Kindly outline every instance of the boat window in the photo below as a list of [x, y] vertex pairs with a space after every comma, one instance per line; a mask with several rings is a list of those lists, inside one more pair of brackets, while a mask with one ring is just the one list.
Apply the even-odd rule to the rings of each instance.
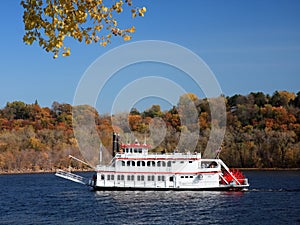
[[193, 178], [193, 176], [190, 176], [190, 178]]
[[154, 181], [155, 180], [155, 176], [153, 175], [148, 175], [148, 181]]
[[139, 175], [137, 175], [137, 181], [141, 181], [141, 176]]
[[132, 161], [132, 166], [135, 166], [135, 161]]
[[127, 175], [127, 180], [130, 181], [134, 181], [134, 175]]
[[144, 167], [146, 163], [144, 162], [146, 161], [141, 161], [143, 167]]
[[121, 180], [124, 180], [124, 175], [121, 175]]
[[189, 163], [193, 163], [193, 161], [189, 161]]
[[209, 164], [209, 168], [215, 168], [219, 165], [214, 161]]
[[171, 161], [168, 161], [167, 163], [167, 167], [171, 167]]
[[113, 175], [107, 175], [107, 180], [114, 180], [115, 178], [115, 176]]
[[117, 175], [117, 180], [120, 180], [120, 175]]
[[155, 167], [155, 161], [151, 161], [152, 167]]
[[133, 152], [131, 147], [130, 149], [130, 153], [132, 153]]
[[138, 149], [134, 148], [134, 153], [138, 153]]
[[[147, 165], [148, 167], [152, 166], [155, 166], [155, 162], [151, 161], [147, 161]], [[153, 164], [154, 162], [154, 165]]]
[[101, 180], [104, 180], [105, 179], [103, 173], [101, 176]]
[[127, 161], [127, 166], [130, 166], [130, 161]]
[[139, 148], [138, 151], [138, 153], [142, 153], [142, 148]]
[[207, 163], [203, 162], [201, 162], [201, 168], [205, 168], [208, 167]]
[[161, 175], [163, 176], [158, 176], [158, 181], [165, 181], [165, 176]]
[[125, 161], [121, 161], [123, 167], [124, 165], [125, 167]]
[[185, 163], [183, 162], [185, 161], [180, 161], [181, 164]]
[[185, 176], [185, 178], [188, 178], [188, 176]]
[[166, 162], [164, 161], [162, 161], [162, 166], [165, 167], [166, 167]]
[[144, 181], [144, 175], [141, 175], [141, 181]]
[[145, 162], [141, 161], [138, 161], [137, 166], [143, 166], [143, 163]]
[[184, 176], [181, 176], [181, 178], [184, 178]]
[[170, 178], [169, 176], [169, 181], [172, 182], [174, 181], [174, 177], [172, 175]]
[[157, 167], [161, 167], [161, 161], [158, 161], [157, 163]]

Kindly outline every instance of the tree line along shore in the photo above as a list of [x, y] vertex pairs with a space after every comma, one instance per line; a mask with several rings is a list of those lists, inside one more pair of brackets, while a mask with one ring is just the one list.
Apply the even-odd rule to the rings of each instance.
[[[94, 136], [88, 133], [81, 134], [86, 140], [90, 141], [92, 150], [96, 153], [94, 158], [89, 161], [98, 161], [99, 139], [106, 151], [106, 160], [111, 154], [112, 131], [120, 133], [124, 141], [131, 139], [133, 135], [142, 141], [146, 138], [155, 148], [151, 151], [158, 152], [173, 152], [177, 145], [183, 131], [188, 132], [190, 128], [181, 123], [180, 107], [185, 104], [192, 104], [197, 111], [197, 127], [199, 127], [199, 138], [195, 151], [201, 152], [205, 151], [209, 138], [212, 126], [217, 126], [226, 129], [220, 156], [230, 167], [257, 169], [283, 169], [300, 168], [300, 92], [296, 93], [284, 91], [276, 91], [271, 95], [260, 92], [253, 92], [246, 95], [236, 95], [228, 97], [222, 96], [212, 99], [200, 99], [195, 94], [189, 93], [180, 97], [177, 105], [168, 110], [162, 111], [160, 105], [154, 105], [140, 113], [136, 108], [132, 108], [129, 114], [123, 113], [112, 115], [105, 114], [101, 115], [92, 107], [87, 105], [75, 106], [65, 103], [53, 102], [52, 107], [41, 107], [37, 101], [31, 105], [20, 101], [9, 102], [0, 111], [0, 173], [54, 172], [57, 168], [66, 169], [70, 167], [79, 171], [90, 171], [87, 166], [69, 158], [69, 154], [84, 160], [73, 131], [77, 121], [72, 116], [75, 110], [83, 116], [78, 121], [93, 117], [98, 132]], [[226, 117], [225, 122], [211, 120], [209, 102], [224, 100], [226, 107]], [[156, 137], [165, 137], [160, 140], [152, 136], [152, 140], [147, 139], [150, 135], [154, 125], [158, 127]], [[159, 127], [163, 121], [164, 125], [163, 134], [159, 134]], [[186, 143], [187, 149], [190, 143]]]
[[[43, 169], [37, 170], [30, 169], [24, 170], [19, 170], [19, 169], [7, 171], [1, 171], [0, 174], [3, 175], [9, 175], [28, 174], [42, 174], [55, 173], [57, 169], [54, 168], [50, 170], [41, 170]], [[300, 171], [300, 168], [239, 168], [240, 171], [284, 171]], [[96, 170], [89, 168], [91, 169], [86, 169], [82, 168], [78, 169], [79, 168], [64, 168], [64, 170], [77, 173], [84, 173], [93, 172]]]

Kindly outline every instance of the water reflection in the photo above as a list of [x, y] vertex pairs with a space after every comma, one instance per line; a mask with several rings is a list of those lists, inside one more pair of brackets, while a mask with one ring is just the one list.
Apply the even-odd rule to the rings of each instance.
[[126, 191], [122, 192], [118, 191], [99, 191], [95, 192], [95, 196], [103, 213], [111, 215], [111, 211], [120, 218], [120, 223], [127, 221], [127, 223], [129, 218], [140, 223], [147, 221], [151, 221], [155, 224], [178, 224], [178, 220], [187, 224], [197, 224], [218, 223], [222, 222], [220, 217], [214, 214], [221, 213], [226, 210], [228, 205], [235, 205], [238, 200], [233, 200], [244, 196], [243, 192], [198, 191], [168, 191], [164, 192], [152, 191]]
[[124, 201], [128, 203], [130, 202], [134, 202], [137, 200], [141, 201], [142, 200], [146, 201], [149, 200], [158, 199], [161, 201], [183, 201], [181, 200], [188, 201], [193, 201], [196, 199], [217, 199], [228, 196], [234, 196], [239, 197], [243, 196], [245, 192], [235, 191], [96, 191], [95, 194], [96, 199], [105, 198], [110, 197], [121, 202]]

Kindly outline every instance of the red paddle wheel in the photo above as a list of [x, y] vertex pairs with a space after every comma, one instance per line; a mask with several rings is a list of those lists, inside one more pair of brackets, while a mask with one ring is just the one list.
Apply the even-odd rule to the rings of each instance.
[[227, 184], [225, 181], [225, 179], [228, 183], [228, 184], [234, 181], [236, 182], [236, 179], [239, 183], [240, 184], [244, 184], [245, 182], [245, 177], [242, 172], [236, 169], [231, 169], [229, 174], [228, 170], [223, 172], [223, 178], [225, 178], [221, 180], [222, 185], [223, 184]]

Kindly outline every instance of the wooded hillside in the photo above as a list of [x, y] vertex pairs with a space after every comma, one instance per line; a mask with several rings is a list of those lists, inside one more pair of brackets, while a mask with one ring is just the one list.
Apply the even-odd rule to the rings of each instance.
[[[236, 95], [225, 98], [227, 111], [227, 117], [226, 132], [220, 157], [231, 167], [266, 168], [300, 168], [300, 91], [296, 94], [284, 91], [276, 91], [272, 96], [259, 92], [246, 95]], [[68, 159], [69, 154], [82, 158], [73, 134], [72, 113], [72, 108], [70, 104], [54, 102], [51, 107], [40, 107], [38, 103], [29, 104], [19, 101], [6, 103], [4, 108], [0, 109], [0, 172], [52, 171], [58, 168], [65, 168], [71, 166], [79, 169], [84, 166]], [[171, 110], [161, 111], [160, 105], [154, 105], [143, 112], [132, 109], [128, 118], [130, 128], [127, 124], [126, 119], [122, 114], [111, 117], [107, 115], [99, 115], [96, 110], [88, 106], [76, 106], [87, 114], [93, 115], [101, 141], [107, 149], [111, 149], [111, 134], [113, 130], [123, 133], [135, 132], [145, 136], [150, 133], [149, 123], [154, 118], [160, 118], [165, 124], [167, 131], [163, 140], [154, 150], [158, 152], [163, 151], [171, 152], [176, 148], [181, 130], [185, 129], [181, 123], [176, 105]], [[195, 150], [203, 152], [209, 137], [212, 122], [210, 118], [208, 99], [199, 99], [194, 94], [189, 94], [199, 114], [200, 138]], [[117, 126], [112, 127], [112, 119]]]

